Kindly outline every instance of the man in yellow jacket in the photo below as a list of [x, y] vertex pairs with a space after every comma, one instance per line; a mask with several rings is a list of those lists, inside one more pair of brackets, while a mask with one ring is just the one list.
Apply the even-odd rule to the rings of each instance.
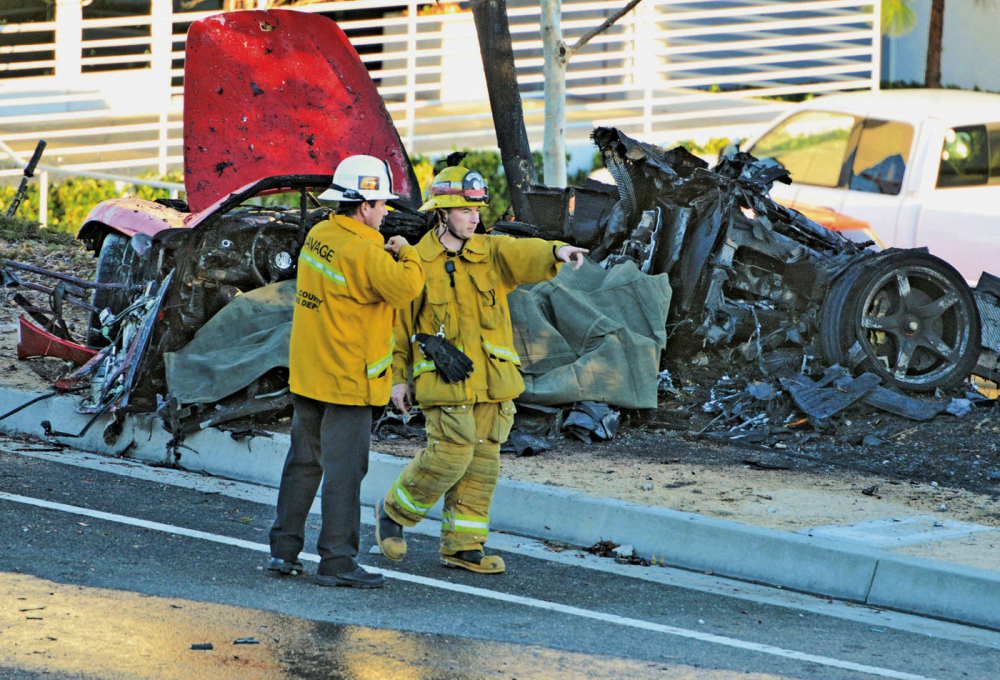
[[[562, 263], [575, 259], [578, 268], [586, 250], [558, 242], [475, 233], [481, 208], [488, 200], [488, 187], [480, 174], [457, 165], [445, 169], [435, 177], [422, 211], [436, 210], [438, 222], [416, 245], [427, 279], [424, 292], [398, 314], [394, 329], [392, 404], [405, 413], [413, 402], [413, 388], [425, 418], [428, 443], [409, 464], [376, 507], [376, 537], [383, 555], [398, 562], [407, 550], [401, 527], [416, 525], [443, 494], [444, 508], [440, 547], [441, 561], [447, 566], [463, 568], [479, 573], [501, 573], [505, 567], [501, 557], [483, 553], [489, 527], [489, 512], [499, 473], [499, 452], [511, 429], [515, 410], [513, 400], [525, 389], [515, 350], [506, 295], [519, 285], [555, 278]], [[442, 338], [471, 359], [471, 372], [464, 378], [453, 375], [429, 347], [440, 348]]]
[[390, 398], [394, 308], [404, 308], [424, 287], [424, 273], [415, 248], [398, 235], [385, 242], [379, 231], [386, 212], [385, 201], [393, 198], [389, 166], [375, 157], [361, 155], [347, 158], [336, 169], [332, 187], [319, 198], [340, 201], [336, 215], [315, 225], [308, 233], [298, 261], [296, 295], [290, 342], [290, 389], [295, 396], [290, 448], [282, 473], [277, 504], [277, 518], [270, 532], [271, 570], [283, 574], [301, 574], [302, 565], [297, 558], [303, 547], [305, 523], [311, 505], [322, 480], [322, 528], [316, 545], [320, 560], [315, 581], [320, 585], [374, 588], [383, 586], [385, 577], [364, 570], [355, 561], [359, 548], [360, 522], [360, 486], [368, 468], [372, 406], [385, 405]]

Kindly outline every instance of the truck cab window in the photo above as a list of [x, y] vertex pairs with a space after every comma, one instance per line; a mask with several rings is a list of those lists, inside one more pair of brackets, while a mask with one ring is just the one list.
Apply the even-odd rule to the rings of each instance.
[[989, 146], [985, 124], [953, 128], [946, 131], [940, 162], [937, 188], [967, 187], [987, 184], [989, 172]]
[[995, 123], [987, 126], [988, 130], [989, 156], [989, 169], [990, 171], [989, 184], [1000, 184], [1000, 123]]
[[913, 128], [910, 124], [874, 119], [867, 119], [864, 124], [851, 165], [849, 189], [859, 191], [892, 195], [898, 195], [901, 190], [904, 173], [908, 162], [914, 134]]

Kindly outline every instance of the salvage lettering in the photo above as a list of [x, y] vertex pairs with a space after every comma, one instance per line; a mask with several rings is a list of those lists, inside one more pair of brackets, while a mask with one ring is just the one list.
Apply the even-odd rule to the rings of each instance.
[[296, 290], [296, 304], [304, 307], [308, 309], [318, 309], [323, 304], [324, 300], [308, 291]]
[[320, 257], [328, 262], [332, 262], [332, 257], [336, 252], [329, 246], [312, 237], [307, 237], [305, 247], [315, 253]]

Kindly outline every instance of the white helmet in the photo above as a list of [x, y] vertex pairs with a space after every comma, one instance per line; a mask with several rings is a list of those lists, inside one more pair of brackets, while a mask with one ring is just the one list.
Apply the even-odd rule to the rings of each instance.
[[344, 159], [336, 169], [331, 187], [318, 196], [319, 199], [337, 201], [373, 201], [399, 198], [392, 193], [392, 176], [390, 168], [386, 162], [369, 155], [355, 155]]

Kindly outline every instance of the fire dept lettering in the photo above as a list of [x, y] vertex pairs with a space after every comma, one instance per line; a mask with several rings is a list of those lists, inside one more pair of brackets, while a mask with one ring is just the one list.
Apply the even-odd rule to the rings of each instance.
[[335, 253], [335, 251], [327, 245], [312, 237], [307, 237], [305, 247], [323, 259], [328, 262], [332, 262], [332, 257]]
[[318, 309], [324, 302], [324, 300], [308, 291], [296, 290], [296, 304], [304, 307], [308, 309]]

